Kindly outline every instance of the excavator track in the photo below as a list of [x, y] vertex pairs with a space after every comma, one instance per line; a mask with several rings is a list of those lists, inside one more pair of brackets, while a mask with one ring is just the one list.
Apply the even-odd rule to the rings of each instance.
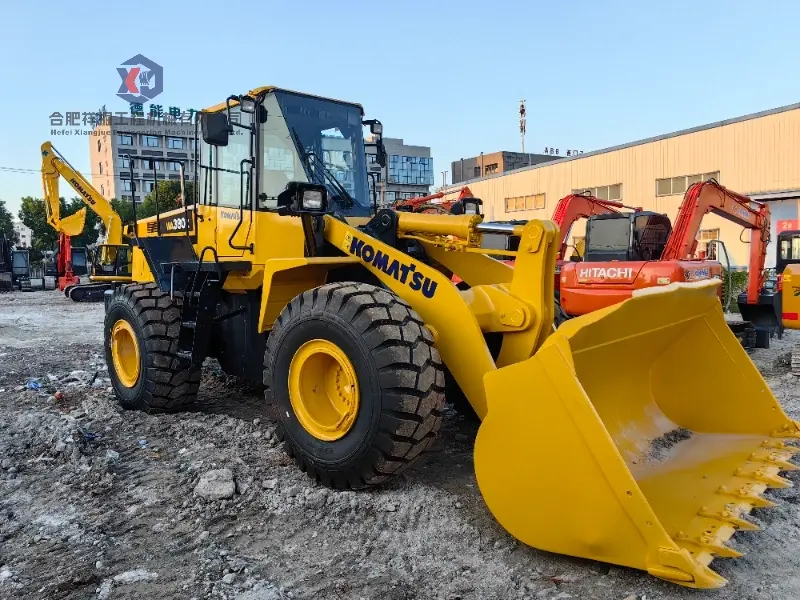
[[103, 300], [105, 291], [113, 288], [112, 284], [104, 283], [89, 283], [70, 286], [65, 289], [65, 295], [73, 301], [78, 302], [99, 302]]

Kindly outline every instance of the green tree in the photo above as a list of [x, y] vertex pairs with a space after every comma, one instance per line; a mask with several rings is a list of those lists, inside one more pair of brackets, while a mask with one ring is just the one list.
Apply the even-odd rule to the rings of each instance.
[[[50, 250], [55, 248], [57, 244], [58, 236], [57, 232], [47, 222], [44, 201], [39, 198], [28, 197], [22, 197], [21, 207], [17, 215], [23, 223], [31, 229], [32, 241], [32, 248], [39, 253], [45, 250]], [[61, 208], [62, 214], [65, 214], [66, 208], [66, 202], [61, 198]]]
[[125, 200], [120, 200], [115, 198], [110, 201], [110, 203], [113, 209], [120, 217], [123, 224], [129, 223], [133, 221], [133, 213], [132, 202]]
[[[18, 215], [21, 221], [30, 228], [33, 240], [32, 245], [34, 252], [32, 259], [38, 259], [43, 251], [56, 249], [58, 241], [58, 233], [47, 221], [44, 201], [40, 198], [24, 197]], [[84, 229], [80, 235], [72, 237], [71, 242], [72, 246], [79, 247], [95, 244], [100, 233], [98, 228], [99, 218], [90, 208], [86, 213], [86, 217]], [[84, 202], [77, 196], [67, 202], [64, 198], [60, 198], [60, 216], [65, 217], [73, 214], [85, 206]]]
[[[137, 206], [137, 218], [149, 217], [157, 213], [163, 213], [183, 206], [180, 196], [181, 188], [179, 181], [169, 180], [158, 181], [154, 190], [145, 196], [144, 200], [141, 207]], [[193, 182], [185, 182], [185, 188], [186, 196], [191, 199], [193, 196]], [[158, 198], [158, 210], [156, 210], [156, 190]]]
[[[184, 206], [179, 202], [180, 190], [180, 182], [174, 181], [159, 181], [157, 185], [158, 193], [158, 214]], [[112, 199], [111, 206], [120, 216], [123, 223], [127, 224], [133, 222], [133, 207], [131, 201], [126, 200]], [[144, 201], [136, 205], [136, 215], [137, 219], [153, 216], [156, 212], [155, 192], [151, 192], [145, 196]], [[193, 182], [186, 182], [185, 191], [188, 198], [193, 198]]]
[[11, 212], [6, 208], [5, 201], [0, 200], [0, 235], [5, 234], [5, 237], [13, 243], [17, 243], [18, 241], [16, 233], [13, 227], [13, 221]]

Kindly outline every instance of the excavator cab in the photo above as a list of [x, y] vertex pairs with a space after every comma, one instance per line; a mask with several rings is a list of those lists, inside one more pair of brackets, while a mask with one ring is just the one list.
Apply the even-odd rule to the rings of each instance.
[[647, 211], [637, 211], [630, 213], [595, 215], [589, 218], [586, 231], [584, 261], [589, 262], [630, 261], [640, 261], [659, 260], [672, 229], [669, 218], [663, 214]]
[[800, 264], [800, 230], [790, 230], [780, 232], [778, 236], [776, 263], [776, 271], [779, 276], [783, 273], [787, 266], [793, 264]]

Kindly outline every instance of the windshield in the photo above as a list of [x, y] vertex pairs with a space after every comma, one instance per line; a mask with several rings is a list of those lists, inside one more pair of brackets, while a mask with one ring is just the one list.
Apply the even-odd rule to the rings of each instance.
[[[298, 154], [306, 180], [325, 185], [330, 199], [337, 211], [347, 216], [369, 216], [371, 206], [366, 171], [366, 161], [362, 130], [362, 114], [358, 107], [329, 100], [308, 97], [278, 90], [275, 94], [280, 113]], [[272, 159], [279, 164], [282, 158], [273, 151]], [[268, 122], [277, 114], [269, 114]]]
[[591, 223], [591, 229], [589, 239], [590, 248], [586, 251], [597, 252], [627, 252], [630, 241], [630, 229], [631, 225], [630, 221], [627, 217], [619, 218], [593, 219]]

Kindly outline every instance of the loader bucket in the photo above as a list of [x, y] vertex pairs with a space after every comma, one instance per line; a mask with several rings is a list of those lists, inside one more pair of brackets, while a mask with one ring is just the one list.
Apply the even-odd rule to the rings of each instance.
[[475, 467], [479, 487], [491, 512], [514, 537], [535, 548], [646, 570], [653, 575], [688, 587], [716, 588], [727, 582], [708, 566], [714, 557], [740, 556], [726, 543], [738, 529], [758, 529], [745, 517], [753, 508], [773, 505], [762, 496], [766, 489], [791, 486], [778, 472], [796, 469], [788, 460], [796, 450], [785, 442], [799, 436], [798, 423], [786, 416], [750, 358], [725, 323], [715, 288], [720, 282], [706, 281], [646, 290], [619, 304], [565, 322], [530, 359], [488, 373], [484, 378], [488, 412], [478, 432], [475, 449]]

